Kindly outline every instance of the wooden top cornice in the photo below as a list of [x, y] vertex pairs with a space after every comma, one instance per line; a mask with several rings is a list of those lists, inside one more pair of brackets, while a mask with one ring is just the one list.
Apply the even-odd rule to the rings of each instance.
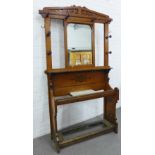
[[70, 17], [85, 18], [90, 19], [94, 22], [110, 23], [112, 20], [108, 15], [94, 11], [89, 9], [85, 7], [78, 6], [72, 5], [74, 6], [66, 7], [44, 7], [43, 10], [39, 10], [39, 12], [42, 16], [44, 18], [48, 17], [56, 19], [63, 19], [63, 20], [68, 18]]

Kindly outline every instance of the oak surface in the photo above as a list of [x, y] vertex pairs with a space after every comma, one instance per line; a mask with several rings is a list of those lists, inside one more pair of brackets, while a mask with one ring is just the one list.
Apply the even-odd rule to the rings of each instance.
[[[46, 52], [46, 58], [47, 68], [45, 72], [47, 76], [48, 82], [49, 111], [50, 118], [51, 132], [51, 139], [54, 141], [57, 152], [60, 152], [60, 148], [95, 137], [106, 133], [113, 132], [118, 133], [118, 127], [116, 115], [116, 104], [119, 99], [119, 92], [118, 88], [112, 88], [109, 83], [109, 73], [111, 69], [109, 65], [109, 57], [108, 59], [109, 49], [108, 41], [109, 37], [108, 34], [109, 29], [109, 25], [112, 20], [108, 15], [91, 10], [85, 7], [75, 6], [69, 7], [46, 7], [38, 11], [44, 19], [45, 25], [45, 30]], [[97, 98], [101, 98], [101, 96], [104, 100], [104, 114], [102, 123], [104, 128], [91, 132], [72, 138], [68, 140], [64, 140], [62, 130], [57, 130], [57, 106], [60, 105], [75, 103], [76, 104], [81, 101], [94, 99]], [[69, 66], [67, 46], [67, 32], [66, 28], [68, 23], [72, 23], [87, 24], [91, 26], [92, 30], [92, 47], [93, 51], [92, 56], [92, 65]], [[51, 42], [51, 19], [59, 19], [63, 20], [64, 26], [64, 33], [65, 57], [65, 68], [55, 69], [52, 68], [52, 59], [55, 59], [52, 57]], [[103, 23], [104, 25], [104, 66], [95, 66], [95, 49], [94, 24], [97, 23]], [[83, 95], [74, 97], [70, 96], [70, 92], [76, 91], [87, 90], [87, 89], [100, 90], [104, 90], [103, 92], [99, 92], [91, 94]], [[78, 131], [80, 127], [78, 126], [76, 127], [69, 127], [68, 132]], [[91, 129], [92, 125], [91, 123], [87, 128], [90, 127]], [[98, 124], [99, 123], [94, 123], [93, 126]]]

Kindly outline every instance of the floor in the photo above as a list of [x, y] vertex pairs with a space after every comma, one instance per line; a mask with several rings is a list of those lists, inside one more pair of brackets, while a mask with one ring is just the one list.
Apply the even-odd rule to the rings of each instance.
[[[118, 134], [112, 133], [106, 134], [102, 136], [96, 138], [83, 142], [61, 149], [60, 155], [121, 155], [121, 109], [117, 109], [117, 116], [119, 127]], [[58, 155], [58, 154], [55, 150], [52, 142], [50, 139], [50, 135], [46, 135], [33, 140], [35, 141], [34, 142], [33, 146], [34, 154], [32, 155]]]

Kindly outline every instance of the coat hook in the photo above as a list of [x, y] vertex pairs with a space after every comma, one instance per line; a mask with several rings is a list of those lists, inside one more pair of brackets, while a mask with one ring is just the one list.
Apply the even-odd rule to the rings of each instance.
[[112, 51], [108, 51], [110, 52], [106, 52], [106, 54], [112, 54]]
[[106, 39], [111, 38], [112, 38], [112, 35], [109, 35], [105, 37]]

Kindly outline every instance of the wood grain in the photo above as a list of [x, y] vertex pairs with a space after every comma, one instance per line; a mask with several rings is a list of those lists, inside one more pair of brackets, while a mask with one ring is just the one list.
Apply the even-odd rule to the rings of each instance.
[[[54, 141], [57, 152], [60, 152], [60, 148], [79, 142], [113, 131], [116, 133], [118, 132], [118, 126], [116, 116], [116, 104], [119, 99], [119, 92], [118, 88], [112, 88], [109, 83], [109, 71], [112, 69], [109, 65], [108, 53], [109, 47], [108, 42], [109, 24], [112, 20], [108, 15], [91, 10], [85, 7], [75, 6], [69, 7], [46, 7], [38, 11], [44, 19], [45, 25], [45, 30], [46, 52], [46, 60], [47, 68], [45, 72], [47, 75], [48, 85], [49, 108], [51, 131], [51, 137]], [[92, 99], [100, 98], [104, 96], [104, 114], [103, 119], [107, 125], [106, 127], [101, 130], [96, 131], [79, 136], [66, 141], [63, 138], [61, 131], [58, 131], [57, 126], [57, 106]], [[87, 24], [91, 26], [92, 32], [92, 47], [93, 51], [92, 55], [92, 65], [80, 65], [75, 67], [69, 66], [68, 56], [67, 39], [67, 23], [72, 23]], [[51, 33], [51, 19], [62, 19], [64, 23], [64, 35], [65, 57], [65, 68], [53, 69], [52, 66]], [[94, 27], [96, 22], [104, 24], [104, 66], [95, 67], [95, 36]], [[71, 93], [69, 92], [84, 90], [88, 89], [99, 90], [104, 90], [104, 92], [99, 92], [91, 94], [84, 95], [73, 97], [71, 96], [65, 97]], [[57, 98], [61, 96], [66, 96], [63, 98]], [[81, 127], [77, 127], [78, 129]]]

